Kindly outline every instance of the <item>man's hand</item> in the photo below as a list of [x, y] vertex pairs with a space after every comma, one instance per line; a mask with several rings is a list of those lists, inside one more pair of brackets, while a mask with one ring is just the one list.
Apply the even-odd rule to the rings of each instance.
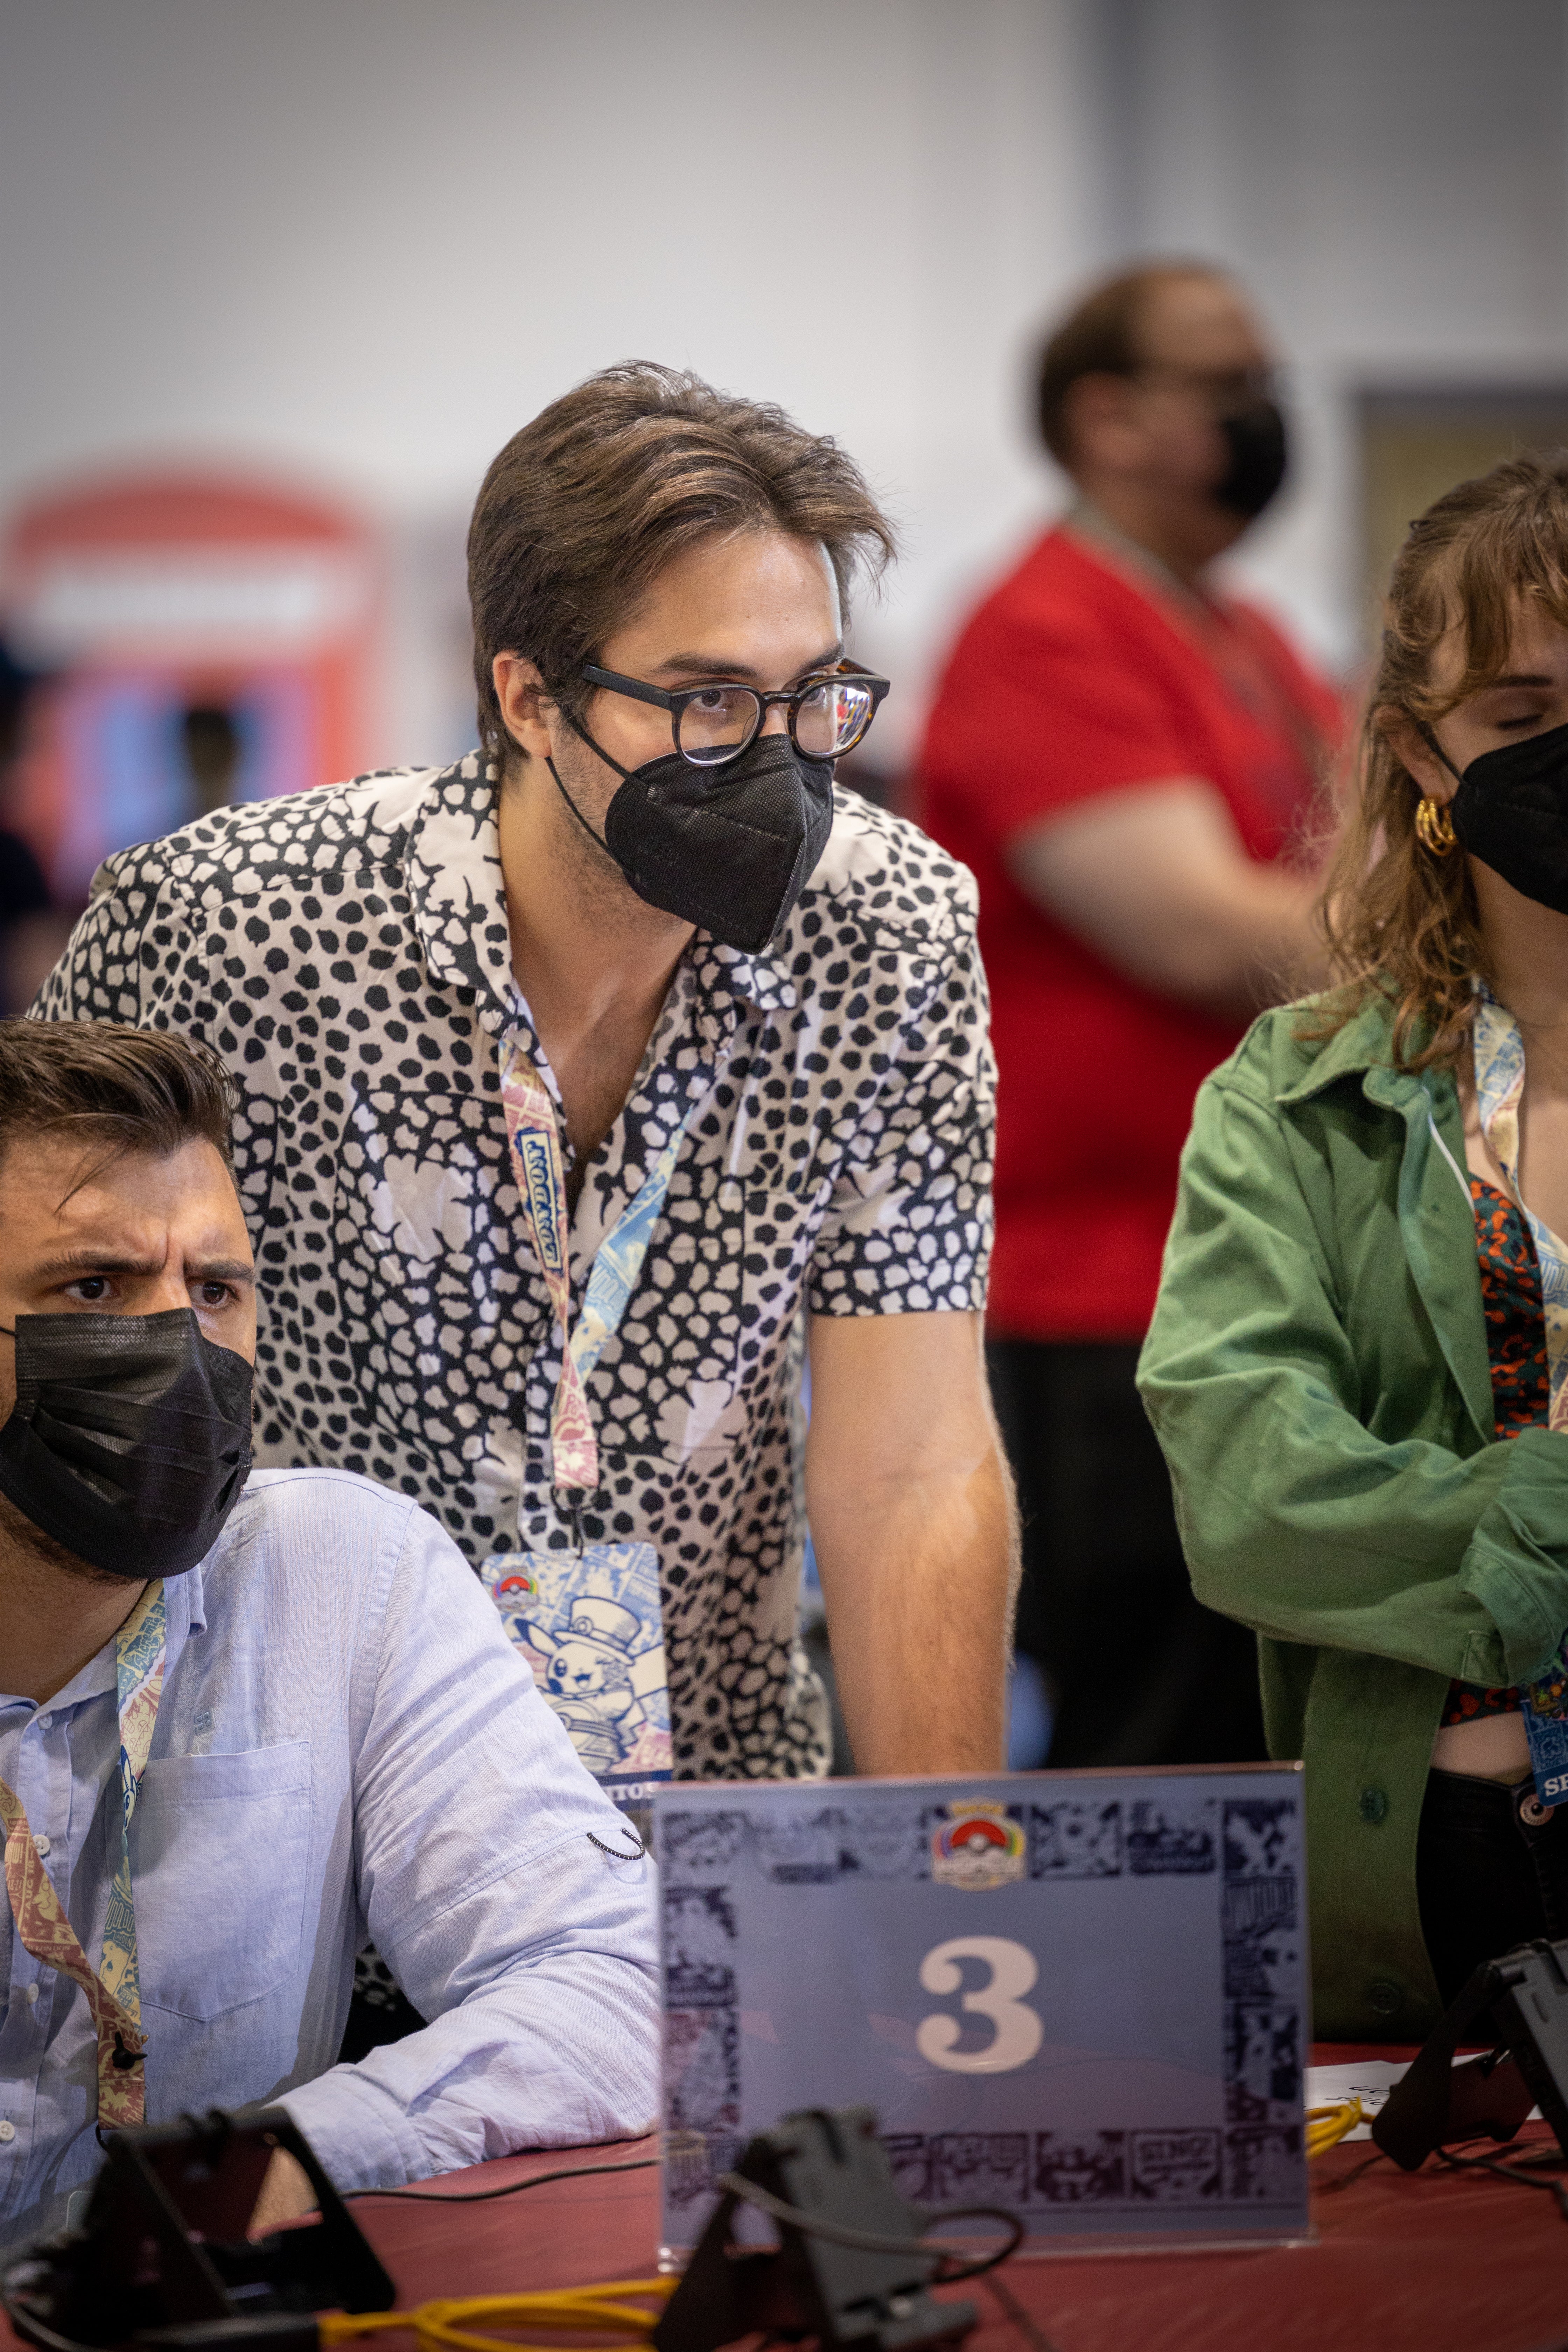
[[279, 2147], [274, 2151], [262, 2183], [247, 2233], [253, 2239], [266, 2234], [281, 2224], [316, 2210], [316, 2193], [305, 2171], [293, 2156]]
[[1005, 1688], [1016, 1583], [1016, 1539], [1010, 1486], [989, 1402], [979, 1316], [949, 1312], [811, 1318], [812, 1418], [806, 1454], [807, 1509], [826, 1601], [837, 1690], [858, 1768], [869, 1775], [997, 1770], [1004, 1765]]
[[1014, 879], [1028, 896], [1128, 977], [1167, 995], [1222, 1015], [1242, 1017], [1321, 983], [1327, 967], [1310, 917], [1317, 887], [1307, 876], [1248, 858], [1223, 795], [1202, 779], [1176, 778], [1101, 794], [1033, 825], [1010, 845], [1007, 862]]

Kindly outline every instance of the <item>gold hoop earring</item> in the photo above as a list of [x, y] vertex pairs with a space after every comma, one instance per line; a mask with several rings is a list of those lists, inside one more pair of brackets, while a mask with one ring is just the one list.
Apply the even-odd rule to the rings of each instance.
[[1430, 854], [1437, 857], [1447, 857], [1457, 845], [1457, 836], [1447, 807], [1429, 797], [1420, 799], [1415, 814], [1415, 831], [1422, 844]]

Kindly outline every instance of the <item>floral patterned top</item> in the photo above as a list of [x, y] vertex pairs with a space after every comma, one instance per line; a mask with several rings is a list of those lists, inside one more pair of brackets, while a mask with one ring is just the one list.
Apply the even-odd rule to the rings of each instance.
[[[1475, 1207], [1479, 1259], [1494, 1405], [1496, 1436], [1500, 1440], [1516, 1436], [1523, 1429], [1550, 1424], [1550, 1378], [1541, 1272], [1531, 1233], [1519, 1206], [1506, 1194], [1472, 1173], [1468, 1181]], [[1457, 1681], [1452, 1684], [1441, 1722], [1446, 1727], [1520, 1709], [1521, 1695], [1517, 1687], [1487, 1688]]]

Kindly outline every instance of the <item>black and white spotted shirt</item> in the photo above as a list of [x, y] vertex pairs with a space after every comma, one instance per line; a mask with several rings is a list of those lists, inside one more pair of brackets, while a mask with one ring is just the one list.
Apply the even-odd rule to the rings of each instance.
[[[494, 1549], [566, 1548], [570, 1536], [551, 1498], [549, 1433], [560, 1340], [511, 1175], [497, 1070], [498, 1040], [516, 1035], [554, 1087], [511, 971], [491, 774], [475, 754], [446, 771], [397, 771], [226, 812], [110, 860], [37, 1013], [174, 1028], [213, 1044], [239, 1082], [237, 1161], [258, 1256], [258, 1462], [344, 1466], [417, 1497], [476, 1562]], [[650, 1541], [660, 1559], [678, 1776], [798, 1777], [826, 1769], [823, 1697], [794, 1636], [805, 1529], [799, 1392], [804, 1317], [982, 1307], [989, 1248], [994, 1080], [972, 877], [918, 830], [840, 789], [828, 849], [771, 952], [749, 957], [699, 932], [681, 959], [628, 1101], [588, 1170], [572, 1228], [574, 1310], [594, 1255], [699, 1087], [710, 1091], [688, 1134], [626, 1318], [587, 1381], [605, 1485], [583, 1523], [588, 1539]]]

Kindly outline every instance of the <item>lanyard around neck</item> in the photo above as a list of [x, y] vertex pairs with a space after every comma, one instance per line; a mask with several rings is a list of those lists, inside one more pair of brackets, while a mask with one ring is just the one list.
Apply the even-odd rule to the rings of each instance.
[[148, 1585], [115, 1640], [119, 1754], [118, 1852], [108, 1902], [99, 1971], [92, 1969], [47, 1871], [25, 1811], [11, 1788], [0, 1780], [0, 1815], [5, 1829], [5, 1864], [6, 1884], [18, 1937], [33, 1958], [76, 1980], [87, 1996], [98, 2039], [98, 2122], [114, 2127], [141, 2123], [144, 2115], [146, 2037], [141, 2025], [137, 1940], [130, 1856], [130, 1826], [148, 1759], [163, 1684], [167, 1641], [167, 1616], [163, 1583], [156, 1579]]
[[620, 1328], [667, 1197], [681, 1144], [708, 1089], [695, 1095], [633, 1197], [600, 1245], [590, 1271], [581, 1313], [574, 1326], [571, 1308], [570, 1218], [555, 1102], [534, 1064], [514, 1041], [502, 1039], [499, 1057], [501, 1091], [514, 1172], [521, 1203], [561, 1335], [562, 1362], [551, 1416], [552, 1481], [558, 1496], [582, 1498], [596, 1492], [601, 1485], [597, 1444], [584, 1385], [605, 1345]]

